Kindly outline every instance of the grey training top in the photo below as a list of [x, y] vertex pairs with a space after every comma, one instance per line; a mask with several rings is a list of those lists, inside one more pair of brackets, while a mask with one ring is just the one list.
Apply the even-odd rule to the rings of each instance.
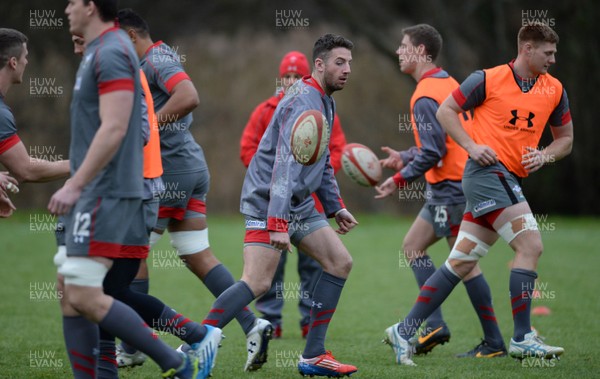
[[272, 118], [261, 140], [256, 153], [247, 170], [242, 190], [240, 212], [246, 215], [268, 220], [269, 230], [275, 230], [271, 224], [274, 220], [297, 221], [309, 216], [314, 209], [314, 201], [311, 195], [314, 191], [322, 203], [326, 215], [330, 216], [344, 207], [330, 161], [328, 147], [319, 161], [307, 167], [295, 161], [292, 154], [290, 144], [292, 127], [295, 121], [302, 112], [313, 109], [322, 112], [328, 121], [330, 134], [336, 107], [333, 98], [325, 94], [314, 78], [307, 76], [293, 85], [278, 105]]
[[[202, 149], [196, 142], [189, 129], [194, 117], [189, 113], [176, 121], [159, 126], [161, 153], [164, 172], [169, 174], [199, 172], [208, 169]], [[183, 69], [179, 55], [170, 47], [161, 41], [158, 41], [149, 48], [141, 60], [141, 66], [146, 76], [153, 99], [156, 112], [160, 110], [170, 98], [173, 88], [182, 81], [190, 79]]]
[[89, 43], [78, 70], [70, 109], [71, 117], [71, 133], [70, 156], [71, 176], [75, 173], [82, 163], [101, 124], [99, 110], [100, 96], [115, 91], [132, 91], [134, 95], [133, 106], [126, 134], [117, 152], [111, 160], [93, 179], [84, 189], [82, 196], [95, 196], [125, 198], [141, 198], [143, 193], [143, 139], [141, 131], [142, 115], [140, 98], [142, 90], [139, 77], [139, 61], [127, 33], [115, 27], [105, 31], [98, 37]]

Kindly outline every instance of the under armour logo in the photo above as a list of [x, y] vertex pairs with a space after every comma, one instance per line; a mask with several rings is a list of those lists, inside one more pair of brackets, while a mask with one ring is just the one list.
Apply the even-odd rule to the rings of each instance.
[[313, 301], [312, 303], [312, 307], [315, 307], [321, 309], [323, 304], [321, 303], [317, 303]]
[[533, 126], [533, 122], [531, 121], [535, 116], [534, 112], [529, 112], [529, 116], [527, 117], [520, 116], [518, 115], [518, 111], [515, 109], [510, 111], [513, 117], [509, 122], [510, 124], [515, 125], [516, 125], [516, 120], [527, 121], [527, 127], [529, 128]]

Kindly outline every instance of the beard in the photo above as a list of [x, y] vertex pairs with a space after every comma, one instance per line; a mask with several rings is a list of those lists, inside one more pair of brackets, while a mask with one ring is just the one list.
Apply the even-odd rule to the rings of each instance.
[[344, 87], [345, 83], [338, 82], [336, 83], [335, 79], [333, 74], [329, 73], [325, 73], [324, 78], [324, 83], [326, 92], [331, 93], [336, 92], [334, 91], [342, 90]]

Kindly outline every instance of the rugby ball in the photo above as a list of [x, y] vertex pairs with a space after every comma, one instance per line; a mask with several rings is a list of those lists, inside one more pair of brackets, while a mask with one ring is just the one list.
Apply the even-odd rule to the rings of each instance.
[[343, 171], [349, 176], [351, 180], [362, 186], [374, 186], [381, 180], [382, 170], [378, 157], [367, 147], [361, 144], [356, 143], [346, 144], [343, 150], [341, 160]]
[[329, 142], [329, 126], [327, 121], [323, 114], [317, 110], [307, 110], [300, 114], [294, 123], [292, 128], [290, 145], [295, 161], [303, 165], [311, 165], [317, 162], [321, 157], [325, 151]]

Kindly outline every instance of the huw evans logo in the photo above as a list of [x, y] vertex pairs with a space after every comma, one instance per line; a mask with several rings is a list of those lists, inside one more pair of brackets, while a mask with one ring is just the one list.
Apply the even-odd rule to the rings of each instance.
[[302, 10], [286, 9], [279, 10], [275, 10], [275, 25], [277, 29], [300, 29], [309, 27], [310, 25], [309, 19], [305, 17], [302, 17]]

